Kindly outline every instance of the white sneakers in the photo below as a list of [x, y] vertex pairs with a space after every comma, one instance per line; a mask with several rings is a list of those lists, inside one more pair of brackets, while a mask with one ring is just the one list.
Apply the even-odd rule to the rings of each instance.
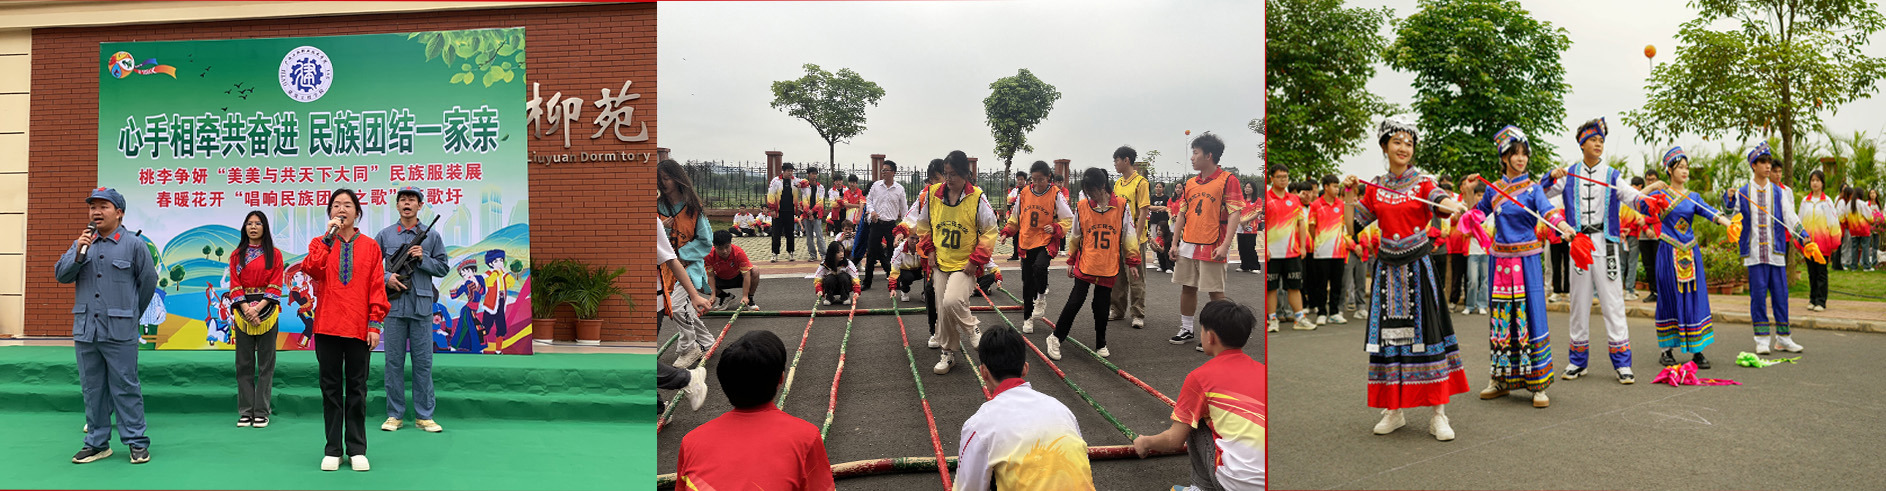
[[705, 376], [705, 367], [698, 367], [689, 371], [690, 377], [690, 383], [685, 389], [687, 400], [691, 410], [698, 410], [704, 403], [707, 390]]
[[395, 431], [401, 428], [403, 424], [402, 420], [398, 418], [390, 417], [383, 422], [380, 428], [384, 431]]
[[1267, 332], [1280, 332], [1280, 326], [1278, 320], [1273, 316], [1268, 319], [1268, 325]]
[[1535, 392], [1533, 395], [1533, 406], [1536, 408], [1544, 408], [1549, 407], [1550, 402], [1545, 392]]
[[1400, 410], [1396, 409], [1383, 410], [1384, 417], [1374, 428], [1373, 432], [1377, 435], [1385, 435], [1391, 433], [1405, 425], [1405, 419]]
[[941, 357], [939, 361], [933, 368], [933, 372], [938, 375], [942, 375], [947, 374], [954, 365], [953, 352], [952, 350], [945, 349], [941, 351]]
[[1143, 328], [1145, 324], [1144, 317], [1136, 317], [1132, 319], [1131, 326], [1134, 328]]
[[1033, 333], [1034, 331], [1034, 320], [1036, 319], [1032, 318], [1025, 320], [1022, 326], [1022, 331], [1024, 334]]
[[1108, 347], [1103, 347], [1098, 349], [1096, 353], [1103, 358], [1110, 357], [1110, 353]]
[[1304, 315], [1297, 315], [1292, 329], [1301, 330], [1312, 330], [1316, 329], [1317, 325], [1315, 322], [1310, 321], [1308, 317]]
[[910, 294], [907, 292], [900, 292], [900, 302], [910, 302]]
[[979, 324], [970, 330], [969, 344], [971, 349], [975, 349], [979, 348], [981, 334], [980, 325]]
[[1329, 316], [1329, 322], [1337, 324], [1347, 324], [1348, 321], [1342, 314], [1339, 313]]
[[1046, 340], [1046, 352], [1049, 358], [1058, 361], [1062, 359], [1061, 349], [1060, 348], [1061, 342], [1059, 338], [1055, 336], [1049, 336]]
[[1480, 315], [1489, 315], [1489, 310], [1486, 308], [1480, 308], [1482, 309], [1478, 309], [1477, 314]]
[[1316, 317], [1315, 324], [1319, 326], [1327, 325], [1329, 321], [1329, 317], [1326, 315], [1319, 315]]
[[1794, 343], [1789, 335], [1777, 335], [1774, 340], [1774, 348], [1782, 351], [1799, 353], [1805, 350], [1801, 345]]
[[1034, 318], [1044, 317], [1046, 314], [1046, 309], [1045, 294], [1044, 298], [1035, 302], [1035, 312], [1029, 317]]
[[927, 347], [931, 349], [937, 349], [941, 347], [941, 344], [937, 335], [933, 333], [928, 339], [927, 343]]
[[1755, 336], [1756, 346], [1755, 354], [1771, 354], [1770, 343], [1770, 336], [1765, 335]]
[[1559, 302], [1563, 298], [1561, 294], [1557, 293], [1552, 293], [1548, 298], [1548, 302]]
[[1455, 434], [1449, 423], [1447, 416], [1437, 411], [1431, 420], [1430, 429], [1430, 433], [1434, 435], [1439, 441], [1450, 441], [1455, 438]]
[[681, 349], [680, 353], [672, 362], [672, 366], [686, 370], [691, 369], [699, 362], [704, 352], [698, 347], [689, 345]]
[[336, 456], [324, 456], [324, 457], [321, 463], [321, 470], [326, 471], [336, 471], [339, 469], [341, 457]]
[[370, 465], [366, 456], [362, 455], [355, 455], [351, 457], [351, 468], [355, 471], [370, 471]]

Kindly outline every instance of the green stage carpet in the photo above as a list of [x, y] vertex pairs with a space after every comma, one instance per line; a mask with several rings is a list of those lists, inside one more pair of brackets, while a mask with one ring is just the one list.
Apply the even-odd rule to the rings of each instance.
[[71, 347], [0, 347], [0, 455], [0, 488], [57, 489], [525, 489], [618, 490], [646, 484], [654, 473], [655, 356], [604, 354], [542, 354], [526, 356], [442, 355], [433, 359], [439, 421], [447, 431], [433, 435], [409, 426], [391, 434], [376, 428], [384, 417], [382, 354], [374, 354], [368, 382], [367, 436], [372, 472], [321, 472], [318, 467], [324, 445], [315, 359], [310, 352], [283, 352], [277, 363], [271, 425], [266, 429], [236, 428], [233, 352], [140, 352], [140, 375], [145, 397], [153, 462], [135, 466], [128, 463], [128, 449], [113, 435], [114, 456], [92, 464], [74, 465], [68, 459], [81, 448], [83, 417], [73, 352]]

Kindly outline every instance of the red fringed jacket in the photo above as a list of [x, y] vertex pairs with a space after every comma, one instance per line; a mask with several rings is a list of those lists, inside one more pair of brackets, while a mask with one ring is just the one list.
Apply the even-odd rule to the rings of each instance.
[[355, 230], [353, 241], [343, 241], [337, 233], [333, 245], [324, 244], [318, 237], [310, 241], [307, 255], [302, 262], [302, 271], [313, 279], [318, 302], [314, 317], [314, 333], [366, 340], [368, 333], [378, 333], [391, 305], [386, 296], [381, 247], [371, 238]]

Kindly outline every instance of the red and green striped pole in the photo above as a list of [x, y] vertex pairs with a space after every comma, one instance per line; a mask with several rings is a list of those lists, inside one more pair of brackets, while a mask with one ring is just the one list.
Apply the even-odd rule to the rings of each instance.
[[[828, 310], [818, 311], [817, 314], [830, 316], [841, 315], [897, 315], [921, 313], [927, 309], [914, 307], [912, 308], [881, 308], [842, 310]], [[813, 315], [813, 311], [803, 310], [783, 310], [779, 311], [744, 311], [741, 315], [749, 317], [801, 317]], [[705, 317], [722, 317], [732, 315], [735, 311], [712, 311], [702, 315]], [[1018, 311], [1022, 308], [1018, 305], [998, 307], [1002, 311]], [[993, 311], [989, 307], [973, 306], [971, 312], [988, 312]]]
[[[913, 354], [909, 345], [907, 331], [901, 315], [896, 317], [898, 324], [900, 336], [909, 364], [910, 371], [918, 392], [936, 457], [932, 461], [941, 477], [944, 490], [949, 491], [953, 489], [949, 468], [946, 464], [932, 410], [918, 372]], [[898, 300], [893, 295], [892, 302], [894, 307], [898, 304]]]
[[[1073, 344], [1116, 373], [1148, 393], [1158, 398], [1169, 406], [1176, 407], [1176, 403], [1171, 399], [1137, 378], [1112, 363], [1071, 336], [1066, 339], [1066, 342]], [[1044, 319], [1036, 319], [1047, 325], [1051, 331], [1057, 328], [1053, 323]]]
[[[844, 334], [841, 340], [838, 363], [828, 397], [828, 409], [824, 421], [821, 425], [821, 439], [824, 439], [835, 416], [836, 398], [838, 385], [845, 366], [849, 334], [857, 310], [853, 309], [854, 314], [848, 316]], [[861, 293], [853, 296], [852, 304], [855, 308], [858, 297], [862, 297]]]
[[[803, 353], [813, 323], [818, 313], [818, 305], [823, 294], [815, 293], [815, 300], [800, 341], [790, 364], [784, 381], [781, 388], [781, 392], [776, 401], [776, 407], [783, 409], [786, 398], [789, 394], [796, 374], [796, 367]], [[856, 297], [852, 299], [855, 306]]]
[[[1024, 341], [1053, 372], [1067, 385], [1126, 436], [1129, 441], [1135, 439], [1138, 435], [1119, 421], [1106, 410], [1083, 389], [1069, 379], [1043, 352], [1024, 336]], [[976, 290], [982, 293], [981, 297], [993, 307], [993, 302], [987, 294], [981, 290], [980, 285], [975, 285]], [[1014, 328], [1013, 323], [1003, 313], [1002, 318], [1009, 327]]]

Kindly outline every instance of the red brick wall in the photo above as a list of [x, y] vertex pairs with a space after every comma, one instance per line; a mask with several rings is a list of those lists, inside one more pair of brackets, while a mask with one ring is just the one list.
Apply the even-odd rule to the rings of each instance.
[[[30, 336], [69, 336], [71, 287], [56, 283], [52, 266], [70, 244], [72, 229], [86, 220], [81, 200], [96, 183], [98, 45], [102, 42], [152, 41], [316, 36], [511, 27], [526, 27], [531, 81], [539, 83], [546, 101], [555, 91], [596, 101], [602, 88], [619, 89], [625, 79], [633, 81], [635, 120], [648, 122], [649, 141], [623, 144], [607, 134], [596, 140], [589, 139], [595, 107], [586, 107], [567, 151], [559, 134], [530, 141], [530, 151], [541, 154], [581, 152], [654, 152], [657, 146], [656, 7], [651, 3], [545, 8], [527, 8], [317, 17], [79, 28], [38, 29], [33, 32], [29, 185], [25, 333]], [[654, 341], [653, 315], [648, 313], [654, 281], [652, 233], [656, 182], [652, 163], [631, 163], [581, 163], [534, 165], [529, 169], [533, 258], [568, 258], [629, 270], [618, 282], [638, 301], [635, 313], [618, 299], [605, 303], [603, 341]], [[598, 237], [636, 237], [628, 242], [596, 242]], [[572, 339], [567, 323], [559, 327], [557, 339]], [[567, 306], [558, 310], [567, 319]]]

